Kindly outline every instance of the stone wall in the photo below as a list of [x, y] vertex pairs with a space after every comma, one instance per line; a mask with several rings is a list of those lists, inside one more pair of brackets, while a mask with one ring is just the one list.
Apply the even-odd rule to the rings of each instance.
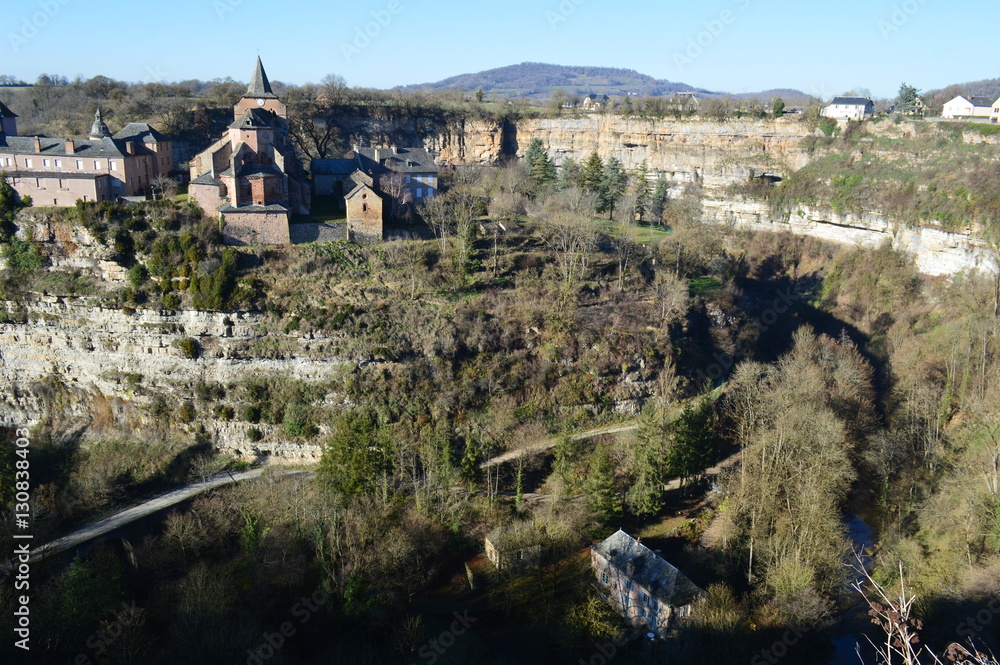
[[287, 213], [275, 212], [244, 212], [225, 212], [223, 216], [225, 223], [223, 230], [224, 243], [231, 245], [287, 245], [291, 244], [289, 228], [289, 217]]

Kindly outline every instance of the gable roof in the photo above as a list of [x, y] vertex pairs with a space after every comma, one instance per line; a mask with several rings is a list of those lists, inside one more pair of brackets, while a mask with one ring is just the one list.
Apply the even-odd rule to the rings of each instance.
[[989, 98], [981, 96], [975, 96], [968, 98], [975, 107], [993, 107], [993, 101]]
[[866, 106], [873, 103], [871, 99], [856, 97], [835, 97], [831, 103], [831, 105], [861, 106]]
[[20, 117], [12, 111], [5, 105], [0, 100], [0, 118], [15, 118]]
[[168, 141], [168, 139], [148, 124], [144, 123], [133, 122], [128, 124], [118, 132], [114, 134], [112, 138], [119, 140], [127, 140], [140, 141], [143, 143], [155, 143]]
[[[124, 148], [124, 141], [117, 142], [109, 136], [99, 140], [74, 140], [74, 153], [67, 153], [65, 148], [66, 140], [43, 137], [26, 136], [22, 137], [7, 136], [0, 134], [0, 153], [49, 156], [92, 157], [126, 157], [127, 153]], [[41, 150], [36, 150], [35, 141], [37, 137]], [[139, 145], [139, 151], [146, 150]]]
[[620, 530], [604, 541], [596, 545], [592, 549], [623, 575], [642, 587], [663, 603], [673, 606], [682, 606], [691, 602], [701, 594], [702, 590], [691, 582], [683, 573], [656, 554], [624, 532]]
[[424, 148], [357, 148], [353, 155], [360, 169], [367, 172], [383, 173], [387, 172], [404, 173], [437, 173], [439, 168], [431, 155]]
[[313, 159], [311, 163], [311, 171], [313, 175], [338, 175], [343, 176], [352, 174], [358, 167], [357, 161], [350, 159]]
[[272, 113], [258, 108], [252, 108], [246, 110], [241, 117], [228, 126], [229, 128], [240, 129], [266, 129], [273, 128], [272, 123]]
[[278, 98], [273, 92], [269, 81], [262, 64], [260, 57], [258, 55], [255, 68], [246, 92], [245, 97], [260, 98]]

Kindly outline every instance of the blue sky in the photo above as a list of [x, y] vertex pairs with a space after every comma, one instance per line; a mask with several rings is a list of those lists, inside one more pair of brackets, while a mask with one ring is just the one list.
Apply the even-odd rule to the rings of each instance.
[[824, 97], [864, 87], [877, 96], [893, 96], [903, 80], [925, 90], [960, 82], [1000, 77], [1000, 60], [991, 53], [1000, 4], [926, 0], [842, 0], [836, 3], [768, 0], [710, 0], [700, 3], [644, 0], [508, 0], [503, 3], [448, 0], [295, 1], [251, 0], [175, 0], [167, 4], [120, 0], [7, 0], [0, 49], [0, 72], [32, 81], [42, 72], [89, 78], [98, 74], [131, 81], [231, 78], [246, 81], [259, 51], [271, 78], [294, 83], [316, 82], [329, 72], [343, 76], [350, 85], [381, 87], [434, 81], [453, 75], [528, 61], [630, 68], [656, 77], [716, 90], [739, 93], [786, 86]]

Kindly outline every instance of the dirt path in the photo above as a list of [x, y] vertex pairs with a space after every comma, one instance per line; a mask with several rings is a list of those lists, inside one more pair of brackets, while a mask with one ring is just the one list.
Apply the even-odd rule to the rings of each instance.
[[[188, 484], [127, 509], [87, 525], [65, 536], [50, 542], [32, 551], [29, 556], [29, 564], [43, 557], [59, 553], [75, 547], [157, 512], [178, 504], [210, 490], [243, 481], [258, 478], [264, 473], [265, 469], [255, 469], [250, 471], [235, 473], [223, 472], [203, 480]], [[282, 478], [313, 477], [315, 473], [303, 471], [276, 471]]]
[[[509, 451], [480, 464], [480, 468], [487, 468], [518, 459], [518, 458], [548, 451], [558, 444], [562, 437], [551, 437], [515, 450]], [[627, 423], [597, 428], [568, 436], [572, 440], [582, 440], [608, 434], [613, 434], [635, 430], [638, 426], [638, 421], [631, 421]]]

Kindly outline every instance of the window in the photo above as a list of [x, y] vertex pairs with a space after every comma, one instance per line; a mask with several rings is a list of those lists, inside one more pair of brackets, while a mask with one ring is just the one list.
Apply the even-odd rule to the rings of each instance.
[[94, 168], [95, 170], [99, 170], [101, 167], [100, 162], [96, 160], [94, 162]]
[[56, 159], [55, 162], [55, 166], [56, 168], [60, 168], [62, 167], [62, 163], [60, 159]]
[[43, 167], [48, 168], [50, 165], [50, 160], [48, 159], [43, 159]]
[[417, 198], [422, 198], [423, 196], [423, 189], [421, 188], [417, 188], [416, 193]]
[[82, 160], [76, 160], [76, 167], [78, 170], [82, 170], [84, 168]]
[[117, 171], [117, 162], [112, 160], [111, 162], [110, 160], [110, 169], [113, 171]]
[[608, 575], [606, 571], [602, 571], [601, 576], [601, 583], [604, 585], [608, 585], [609, 581], [608, 579]]
[[10, 158], [5, 158], [5, 166], [9, 166], [8, 167], [11, 165], [11, 161]]
[[25, 167], [29, 169], [32, 168], [32, 161], [30, 158], [26, 158], [25, 161]]
[[649, 599], [648, 595], [644, 592], [640, 594], [640, 602], [644, 604], [648, 603]]
[[44, 189], [43, 184], [43, 180], [40, 178], [36, 178], [36, 188], [40, 189]]

